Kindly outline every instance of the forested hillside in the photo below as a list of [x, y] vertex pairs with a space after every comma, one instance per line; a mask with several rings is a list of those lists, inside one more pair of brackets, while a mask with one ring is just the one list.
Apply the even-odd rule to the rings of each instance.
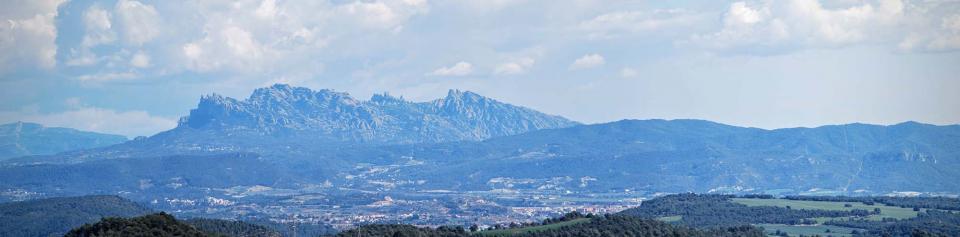
[[55, 198], [17, 202], [0, 203], [0, 236], [61, 236], [72, 228], [88, 223], [93, 223], [104, 217], [129, 217], [147, 214], [153, 211], [135, 203], [117, 196], [85, 196], [81, 197], [75, 197]]
[[[660, 221], [621, 215], [601, 215], [589, 217], [589, 221], [581, 221], [576, 224], [562, 226], [554, 228], [546, 228], [520, 232], [507, 235], [489, 234], [484, 231], [469, 232], [461, 227], [419, 228], [408, 225], [372, 225], [362, 226], [356, 229], [345, 231], [336, 236], [341, 237], [368, 236], [404, 236], [445, 237], [490, 236], [537, 237], [592, 236], [613, 236], [626, 237], [643, 236], [647, 237], [674, 236], [715, 236], [719, 237], [728, 236], [754, 237], [765, 236], [760, 229], [748, 225], [735, 227], [700, 230], [687, 227], [674, 226]], [[513, 228], [525, 228], [530, 223]], [[546, 221], [543, 225], [549, 225]]]

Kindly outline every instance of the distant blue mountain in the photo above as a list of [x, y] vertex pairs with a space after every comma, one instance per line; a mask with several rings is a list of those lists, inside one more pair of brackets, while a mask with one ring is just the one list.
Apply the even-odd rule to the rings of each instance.
[[[606, 190], [639, 189], [681, 192], [742, 192], [789, 188], [794, 192], [836, 191], [851, 194], [858, 190], [876, 192], [903, 191], [960, 192], [960, 158], [960, 125], [940, 126], [910, 122], [887, 126], [855, 124], [769, 130], [731, 126], [702, 120], [624, 120], [617, 122], [538, 131], [441, 149], [470, 151], [455, 161], [436, 166], [436, 170], [418, 168], [405, 175], [417, 177], [449, 177], [439, 180], [439, 186], [458, 187], [490, 188], [489, 182], [498, 178], [545, 180], [558, 177], [569, 177], [565, 188], [576, 190]], [[451, 179], [459, 174], [471, 174], [463, 179]], [[592, 180], [581, 187], [580, 177]]]
[[126, 137], [119, 135], [106, 134], [91, 132], [86, 132], [68, 128], [46, 127], [40, 124], [20, 122], [0, 125], [0, 159], [23, 156], [36, 155], [46, 155], [55, 154], [60, 152], [106, 146], [121, 143], [127, 141]]

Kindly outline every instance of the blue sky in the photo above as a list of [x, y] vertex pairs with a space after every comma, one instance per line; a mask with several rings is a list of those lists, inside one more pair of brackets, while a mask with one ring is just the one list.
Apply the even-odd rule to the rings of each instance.
[[6, 0], [0, 12], [0, 122], [24, 121], [132, 136], [151, 134], [174, 127], [178, 118], [187, 114], [202, 94], [214, 93], [243, 98], [256, 88], [282, 82], [315, 89], [328, 88], [346, 92], [363, 99], [382, 91], [420, 102], [442, 97], [448, 89], [470, 90], [499, 100], [590, 123], [649, 118], [696, 118], [743, 126], [775, 128], [861, 122], [887, 125], [909, 120], [938, 124], [960, 124], [960, 0], [874, 1], [848, 0], [720, 1], [575, 1], [492, 0], [302, 1], [266, 0], [216, 1], [114, 1]]

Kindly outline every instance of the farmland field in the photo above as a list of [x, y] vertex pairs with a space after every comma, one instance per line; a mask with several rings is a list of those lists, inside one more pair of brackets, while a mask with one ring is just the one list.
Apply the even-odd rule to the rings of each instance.
[[[916, 217], [918, 213], [911, 208], [904, 208], [893, 206], [888, 206], [881, 204], [869, 205], [859, 202], [843, 202], [821, 201], [809, 201], [781, 199], [764, 199], [742, 198], [733, 198], [732, 201], [749, 206], [769, 206], [784, 207], [788, 206], [793, 209], [804, 209], [835, 210], [850, 210], [859, 209], [871, 211], [879, 207], [881, 211], [879, 215], [870, 215], [867, 219], [874, 220], [880, 220], [883, 218], [889, 218], [904, 219]], [[817, 221], [821, 223], [831, 218], [816, 218]], [[849, 204], [851, 207], [845, 207], [845, 204]]]

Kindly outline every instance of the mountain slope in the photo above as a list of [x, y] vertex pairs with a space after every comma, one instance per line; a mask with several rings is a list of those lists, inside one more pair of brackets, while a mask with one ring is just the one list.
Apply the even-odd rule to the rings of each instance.
[[118, 135], [105, 134], [90, 132], [80, 131], [68, 128], [46, 127], [40, 124], [20, 122], [0, 125], [0, 159], [23, 156], [34, 155], [48, 155], [66, 151], [106, 146], [121, 143], [127, 141], [126, 137]]

